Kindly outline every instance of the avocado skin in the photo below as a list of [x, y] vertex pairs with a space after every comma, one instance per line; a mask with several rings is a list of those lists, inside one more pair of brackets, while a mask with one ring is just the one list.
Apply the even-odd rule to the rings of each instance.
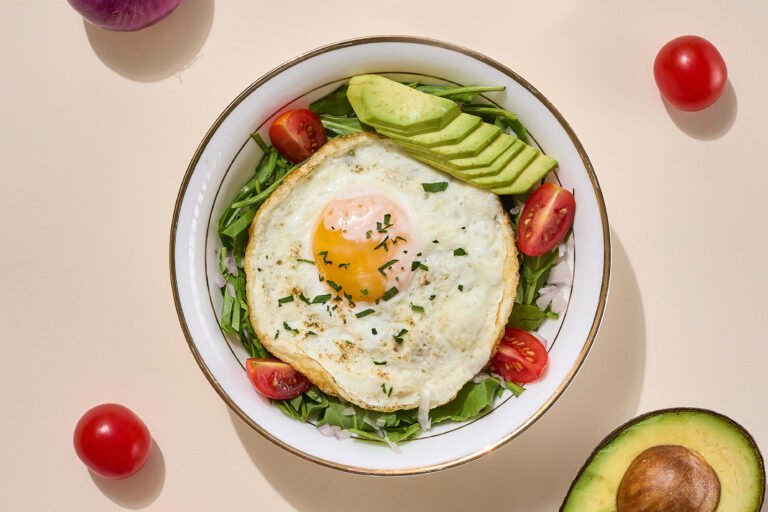
[[[740, 475], [739, 481], [751, 480], [757, 489], [756, 493], [743, 508], [726, 510], [722, 507], [724, 496], [737, 494], [740, 498], [739, 489], [721, 488], [721, 502], [717, 512], [760, 512], [764, 500], [766, 477], [764, 462], [761, 452], [751, 435], [738, 423], [724, 415], [707, 409], [691, 408], [671, 408], [646, 413], [635, 418], [618, 427], [604, 438], [593, 451], [574, 479], [559, 510], [561, 512], [601, 512], [616, 511], [615, 496], [603, 496], [602, 503], [612, 503], [614, 508], [592, 508], [585, 506], [582, 499], [590, 485], [597, 481], [615, 480], [616, 489], [623, 476], [624, 468], [621, 474], [603, 475], [590, 475], [591, 467], [603, 457], [615, 457], [625, 436], [634, 429], [642, 428], [655, 420], [662, 419], [666, 417], [683, 416], [693, 424], [698, 419], [701, 427], [706, 428], [706, 421], [720, 424], [734, 435], [740, 437], [746, 446], [748, 453], [741, 453], [740, 455], [754, 460], [749, 475]], [[719, 464], [713, 464], [714, 460], [706, 460], [720, 475]], [[642, 445], [635, 448], [638, 453], [651, 446]]]

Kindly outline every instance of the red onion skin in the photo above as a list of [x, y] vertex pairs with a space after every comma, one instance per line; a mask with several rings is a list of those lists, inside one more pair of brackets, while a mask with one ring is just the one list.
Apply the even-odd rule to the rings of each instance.
[[68, 0], [69, 4], [89, 22], [101, 28], [116, 31], [135, 31], [140, 30], [160, 21], [176, 9], [181, 0]]

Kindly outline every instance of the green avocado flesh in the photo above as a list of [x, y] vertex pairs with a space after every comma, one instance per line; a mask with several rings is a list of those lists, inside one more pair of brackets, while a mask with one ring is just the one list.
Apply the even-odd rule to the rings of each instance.
[[720, 499], [716, 511], [721, 512], [758, 512], [762, 504], [765, 485], [765, 473], [762, 458], [753, 440], [739, 425], [725, 417], [709, 411], [694, 409], [674, 409], [652, 413], [639, 417], [618, 430], [601, 443], [576, 477], [561, 508], [561, 512], [615, 512], [618, 488], [625, 472], [636, 457], [649, 448], [664, 445], [682, 446], [699, 454], [716, 473], [720, 483]]
[[360, 75], [352, 78], [349, 83], [347, 96], [360, 121], [377, 129], [389, 130], [402, 134], [414, 134], [442, 129], [461, 113], [457, 104], [451, 100], [426, 94], [404, 85], [377, 75]]
[[478, 117], [462, 113], [442, 129], [421, 134], [408, 136], [385, 130], [384, 128], [377, 130], [383, 135], [404, 143], [410, 143], [416, 146], [424, 148], [430, 148], [436, 146], [448, 144], [455, 144], [460, 142], [481, 124], [482, 120]]
[[525, 193], [549, 172], [557, 167], [557, 161], [503, 131], [495, 125], [483, 122], [482, 118], [461, 112], [457, 104], [445, 98], [434, 96], [377, 75], [361, 75], [351, 78], [347, 91], [347, 96], [355, 112], [362, 122], [371, 126], [400, 145], [415, 158], [461, 180], [501, 195]]

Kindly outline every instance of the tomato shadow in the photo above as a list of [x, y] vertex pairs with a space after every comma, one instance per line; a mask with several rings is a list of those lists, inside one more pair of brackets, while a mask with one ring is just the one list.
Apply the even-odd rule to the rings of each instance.
[[214, 14], [214, 0], [183, 0], [172, 14], [156, 24], [140, 31], [130, 32], [121, 32], [105, 30], [84, 21], [84, 27], [89, 42], [95, 53], [104, 64], [120, 75], [138, 82], [154, 82], [179, 73], [191, 66], [201, 55], [200, 51], [207, 38], [212, 26]]
[[519, 437], [492, 453], [474, 462], [447, 471], [416, 477], [372, 477], [349, 474], [319, 466], [295, 456], [270, 443], [230, 411], [231, 421], [245, 449], [260, 472], [291, 506], [304, 512], [332, 512], [361, 504], [369, 512], [390, 511], [394, 507], [401, 511], [452, 510], [497, 511], [500, 507], [518, 511], [557, 510], [573, 478], [592, 450], [607, 433], [637, 413], [645, 367], [645, 320], [639, 287], [629, 259], [617, 236], [613, 232], [613, 273], [610, 297], [600, 332], [590, 354], [576, 379], [550, 411]]
[[152, 504], [159, 496], [164, 486], [165, 480], [165, 462], [163, 454], [154, 440], [150, 456], [145, 465], [139, 472], [125, 479], [115, 480], [106, 479], [90, 471], [93, 482], [104, 495], [116, 504], [124, 508], [133, 510], [145, 508]]
[[734, 88], [729, 79], [722, 95], [713, 105], [701, 111], [695, 112], [687, 112], [676, 109], [662, 99], [664, 106], [673, 122], [684, 132], [691, 137], [701, 140], [714, 140], [720, 138], [728, 132], [736, 120], [738, 109], [738, 103]]

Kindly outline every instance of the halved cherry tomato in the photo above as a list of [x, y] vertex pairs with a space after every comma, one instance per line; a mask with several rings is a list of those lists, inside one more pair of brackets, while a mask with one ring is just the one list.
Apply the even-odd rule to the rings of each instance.
[[572, 193], [552, 183], [545, 183], [533, 192], [526, 202], [519, 220], [517, 232], [518, 245], [522, 252], [529, 256], [539, 256], [545, 254], [561, 243], [574, 221], [576, 203]]
[[309, 388], [310, 383], [304, 375], [295, 370], [292, 366], [277, 359], [269, 358], [249, 358], [246, 362], [246, 372], [252, 384], [259, 393], [266, 397], [276, 399], [291, 399], [301, 394]]
[[531, 333], [515, 328], [507, 327], [504, 335], [496, 353], [491, 360], [490, 365], [491, 369], [508, 381], [522, 384], [531, 382], [539, 378], [548, 362], [548, 353], [542, 343]]
[[320, 119], [316, 114], [306, 109], [298, 109], [284, 112], [274, 121], [269, 130], [269, 136], [272, 143], [283, 156], [293, 163], [298, 163], [306, 159], [327, 142], [327, 135]]

